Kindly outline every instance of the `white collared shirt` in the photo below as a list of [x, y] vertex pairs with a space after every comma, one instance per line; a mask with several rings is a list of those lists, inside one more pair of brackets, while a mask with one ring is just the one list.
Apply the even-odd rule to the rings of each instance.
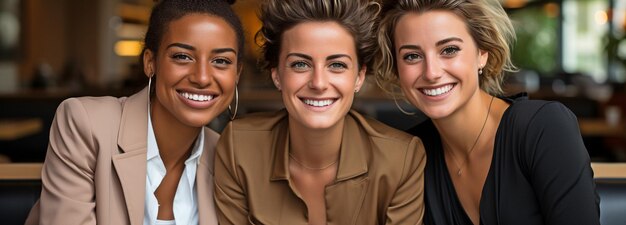
[[151, 122], [151, 116], [148, 114], [148, 131], [147, 154], [146, 194], [145, 199], [144, 225], [167, 224], [173, 222], [180, 225], [195, 224], [199, 224], [198, 213], [197, 193], [195, 182], [197, 165], [199, 164], [200, 156], [202, 154], [204, 143], [204, 129], [201, 130], [192, 149], [191, 155], [185, 162], [185, 168], [179, 182], [175, 195], [173, 205], [174, 221], [157, 221], [158, 209], [159, 205], [154, 192], [159, 186], [166, 173], [166, 169], [160, 156], [158, 147]]

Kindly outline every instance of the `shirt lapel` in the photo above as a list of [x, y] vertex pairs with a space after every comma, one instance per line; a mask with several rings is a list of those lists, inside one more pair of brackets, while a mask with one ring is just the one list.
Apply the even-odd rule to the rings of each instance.
[[345, 123], [342, 138], [342, 143], [337, 174], [335, 183], [326, 187], [326, 191], [325, 198], [327, 203], [327, 216], [328, 224], [355, 224], [357, 218], [365, 197], [369, 181], [368, 176], [362, 176], [368, 173], [368, 163], [366, 154], [371, 146], [369, 146], [369, 138], [361, 129], [350, 113], [345, 118]]

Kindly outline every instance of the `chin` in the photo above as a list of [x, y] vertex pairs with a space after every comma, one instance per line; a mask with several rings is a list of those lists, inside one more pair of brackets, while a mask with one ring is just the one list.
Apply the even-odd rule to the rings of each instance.
[[191, 127], [203, 127], [210, 123], [213, 119], [217, 117], [217, 115], [216, 115], [209, 117], [212, 113], [208, 112], [202, 112], [198, 114], [200, 115], [194, 115], [186, 116], [185, 118], [181, 118], [181, 122]]
[[315, 130], [327, 129], [332, 127], [338, 124], [339, 122], [338, 120], [334, 118], [320, 117], [310, 117], [300, 122], [306, 127], [310, 129]]
[[420, 109], [420, 111], [421, 111], [428, 117], [433, 120], [442, 119], [447, 117], [451, 115], [452, 112], [449, 109], [441, 107], [442, 108], [438, 108]]

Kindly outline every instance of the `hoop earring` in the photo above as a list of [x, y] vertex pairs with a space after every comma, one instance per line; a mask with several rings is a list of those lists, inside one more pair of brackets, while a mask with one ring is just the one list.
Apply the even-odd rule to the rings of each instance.
[[396, 106], [402, 113], [408, 116], [412, 116], [416, 114], [415, 112], [409, 112], [405, 110], [399, 105], [395, 96], [393, 96], [393, 99]]
[[232, 109], [231, 110], [231, 106], [229, 103], [228, 109], [230, 114], [230, 119], [231, 121], [235, 119], [238, 109], [238, 90], [236, 85], [235, 88], [235, 102], [234, 113]]
[[148, 108], [148, 112], [150, 112], [151, 95], [151, 87], [152, 79], [154, 76], [154, 74], [152, 74], [149, 76], [148, 89], [148, 105], [147, 103]]

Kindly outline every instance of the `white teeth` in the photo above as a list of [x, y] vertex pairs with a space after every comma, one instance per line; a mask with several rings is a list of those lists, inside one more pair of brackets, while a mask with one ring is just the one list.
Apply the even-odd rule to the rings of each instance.
[[330, 105], [335, 101], [333, 100], [318, 100], [304, 99], [303, 101], [305, 104], [317, 107], [322, 107]]
[[212, 95], [203, 95], [193, 94], [185, 92], [182, 92], [181, 95], [186, 98], [195, 101], [209, 101], [213, 99], [215, 97]]
[[451, 84], [447, 85], [445, 85], [445, 86], [433, 89], [422, 89], [422, 92], [427, 95], [430, 96], [436, 96], [447, 93], [448, 92], [453, 88], [453, 85]]

